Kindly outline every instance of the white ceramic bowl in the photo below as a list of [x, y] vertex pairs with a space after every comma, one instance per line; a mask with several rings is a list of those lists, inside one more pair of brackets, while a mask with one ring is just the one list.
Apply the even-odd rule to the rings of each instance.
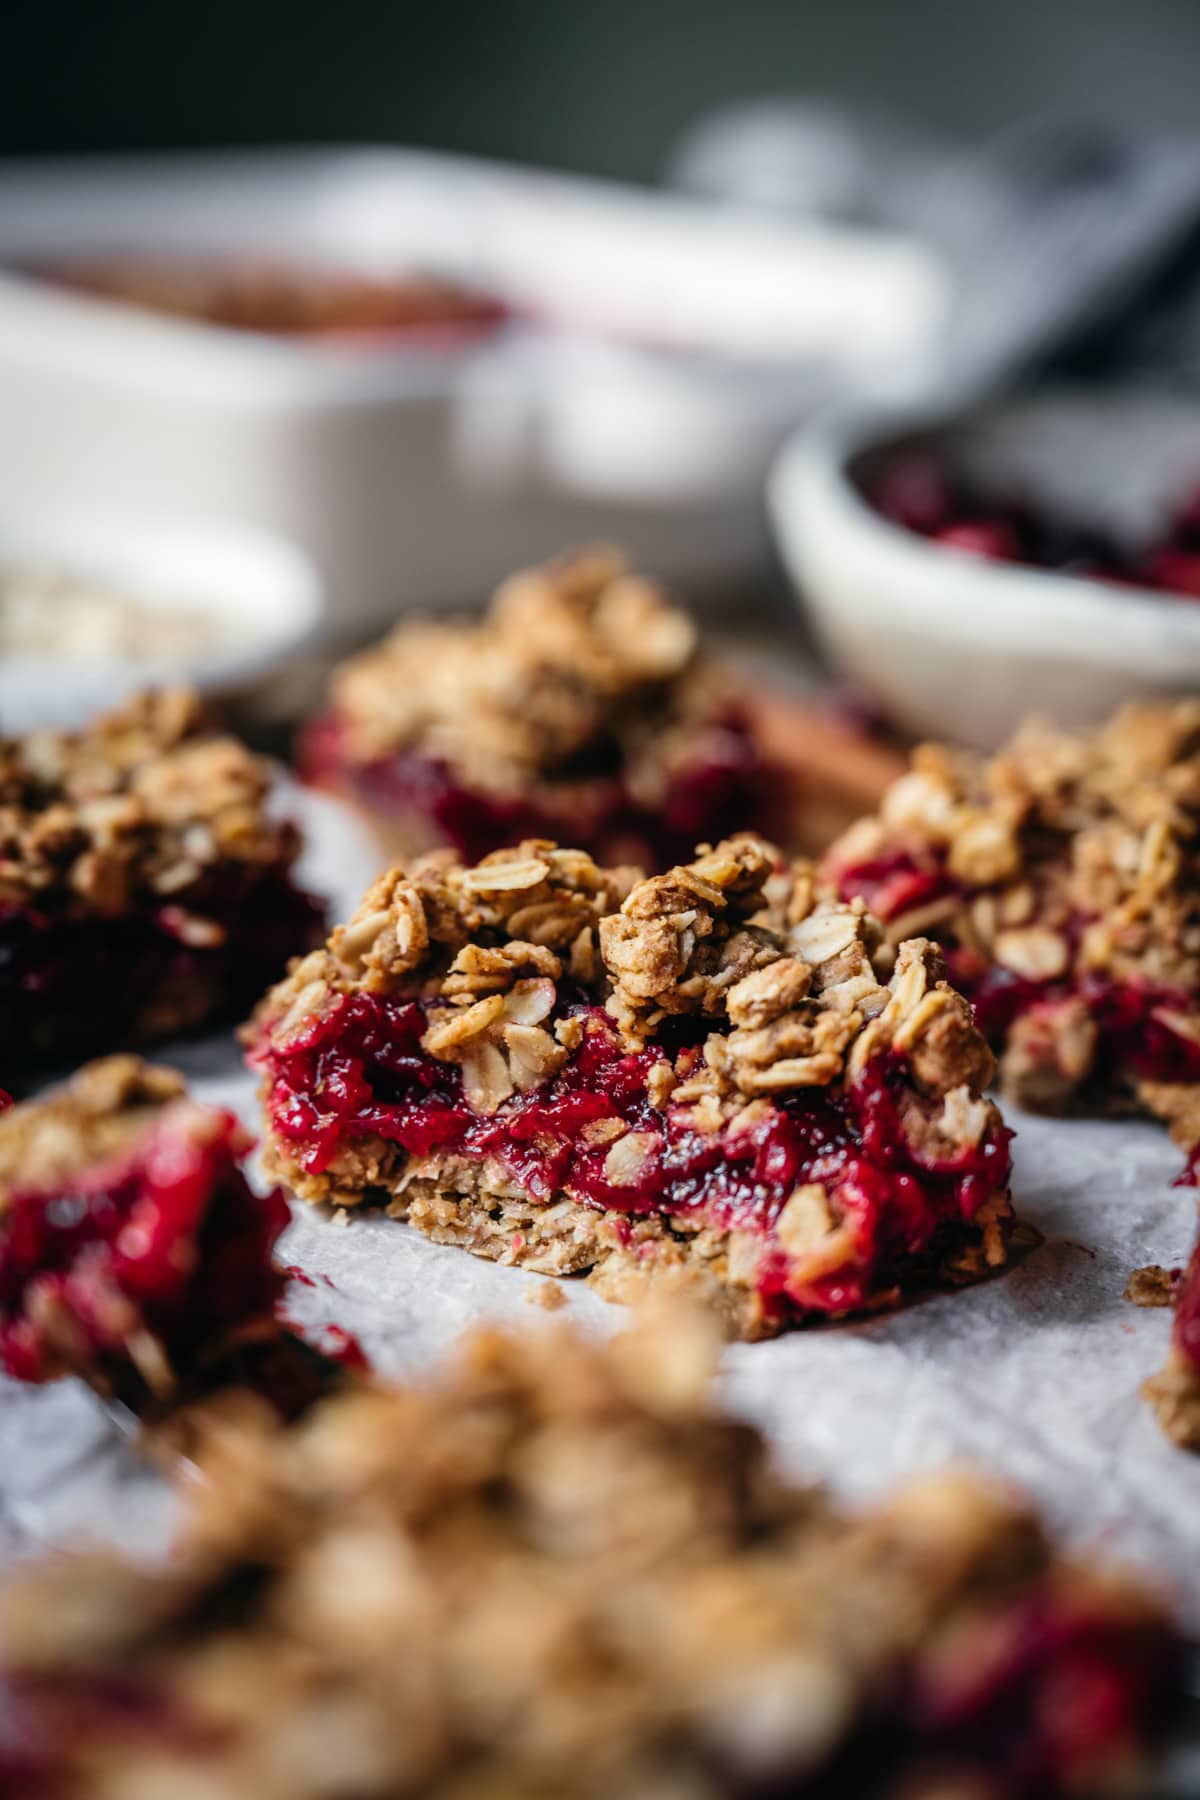
[[909, 448], [930, 448], [985, 486], [1027, 494], [1038, 506], [1130, 539], [1147, 540], [1200, 479], [1200, 406], [1145, 391], [1107, 394], [1062, 389], [1002, 405], [960, 421], [935, 426], [862, 424], [797, 435], [780, 454], [769, 479], [768, 504], [784, 563], [822, 648], [836, 668], [868, 689], [898, 724], [917, 734], [947, 737], [982, 748], [995, 747], [1031, 712], [1074, 726], [1095, 721], [1126, 699], [1162, 692], [1200, 691], [1200, 603], [955, 552], [892, 524], [867, 503], [858, 484], [872, 467]]
[[129, 658], [108, 655], [5, 654], [0, 659], [0, 731], [15, 732], [43, 725], [72, 727], [143, 686], [180, 679], [217, 698], [243, 695], [277, 673], [321, 637], [328, 611], [324, 587], [311, 561], [287, 540], [249, 527], [188, 522], [123, 509], [80, 505], [0, 515], [0, 574], [11, 568], [42, 570], [129, 597], [140, 610], [212, 618], [212, 641], [182, 654]]

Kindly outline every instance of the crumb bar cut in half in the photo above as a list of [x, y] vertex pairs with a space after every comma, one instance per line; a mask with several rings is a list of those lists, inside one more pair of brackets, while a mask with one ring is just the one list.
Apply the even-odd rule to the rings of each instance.
[[197, 1028], [247, 1009], [295, 955], [321, 940], [322, 908], [293, 884], [291, 872], [299, 850], [298, 831], [269, 812], [270, 767], [231, 738], [213, 735], [193, 694], [173, 690], [147, 693], [79, 733], [40, 731], [0, 741], [0, 1030], [9, 1072], [130, 1046]]
[[766, 922], [763, 893], [780, 865], [775, 849], [745, 834], [653, 879], [596, 866], [586, 854], [534, 839], [468, 867], [443, 851], [381, 877], [354, 916], [264, 1000], [248, 1032], [252, 1063], [262, 1072], [270, 1172], [304, 1199], [347, 1207], [376, 1202], [438, 1240], [551, 1274], [588, 1273], [607, 1296], [626, 1299], [647, 1279], [677, 1278], [705, 1294], [743, 1336], [766, 1335], [804, 1318], [885, 1307], [907, 1289], [975, 1278], [1005, 1262], [1011, 1226], [1008, 1133], [984, 1090], [994, 1070], [991, 1054], [927, 942], [905, 942], [882, 982], [871, 959], [881, 934], [860, 903], [817, 902], [810, 875], [792, 873], [786, 918]]
[[1057, 1554], [1026, 1506], [970, 1474], [927, 1475], [856, 1515], [774, 1473], [758, 1432], [712, 1411], [709, 1348], [690, 1317], [593, 1346], [563, 1331], [473, 1335], [450, 1368], [421, 1386], [334, 1396], [285, 1433], [228, 1429], [212, 1440], [175, 1556], [158, 1572], [102, 1554], [64, 1556], [21, 1575], [2, 1600], [6, 1698], [0, 1749], [12, 1792], [73, 1800], [185, 1794], [233, 1800], [346, 1800], [347, 1796], [541, 1797], [684, 1796], [689, 1800], [871, 1794], [881, 1800], [1036, 1800], [1145, 1791], [1155, 1746], [1170, 1728], [1182, 1684], [1182, 1648], [1163, 1607], [1130, 1576]]
[[601, 860], [662, 869], [691, 854], [694, 844], [742, 827], [766, 827], [778, 789], [732, 683], [702, 654], [693, 620], [611, 550], [581, 552], [514, 576], [501, 586], [482, 622], [407, 622], [334, 673], [328, 711], [303, 734], [300, 762], [308, 777], [363, 804], [399, 856], [447, 843], [469, 860], [533, 835], [580, 844]]
[[973, 1002], [980, 1026], [999, 1053], [1006, 1091], [1020, 1104], [1044, 1111], [1159, 1109], [1155, 1090], [1200, 1084], [1200, 701], [1128, 706], [1101, 729], [1074, 735], [1031, 724], [991, 760], [940, 746], [924, 746], [885, 798], [878, 816], [859, 822], [832, 847], [824, 866], [842, 897], [864, 899], [894, 943], [921, 932], [942, 944], [951, 979]]
[[139, 1413], [195, 1388], [204, 1368], [215, 1369], [237, 1338], [274, 1333], [273, 1308], [285, 1281], [271, 1254], [290, 1214], [279, 1190], [256, 1194], [242, 1168], [251, 1143], [231, 1113], [192, 1101], [179, 1074], [122, 1054], [86, 1066], [66, 1086], [0, 1113], [0, 1364], [11, 1375], [35, 1383], [73, 1374]]

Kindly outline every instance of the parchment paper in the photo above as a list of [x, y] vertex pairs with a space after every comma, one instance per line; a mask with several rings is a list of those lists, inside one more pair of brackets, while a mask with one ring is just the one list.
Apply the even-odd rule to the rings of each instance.
[[[1200, 1459], [1171, 1448], [1138, 1396], [1139, 1382], [1162, 1361], [1170, 1329], [1170, 1312], [1137, 1310], [1121, 1299], [1126, 1276], [1139, 1263], [1182, 1263], [1193, 1239], [1195, 1196], [1170, 1185], [1181, 1164], [1161, 1129], [1149, 1123], [1048, 1121], [1006, 1110], [1016, 1130], [1014, 1191], [1018, 1212], [1044, 1233], [1044, 1244], [1000, 1279], [932, 1298], [867, 1323], [805, 1330], [766, 1344], [731, 1346], [721, 1376], [731, 1405], [763, 1424], [788, 1467], [857, 1499], [915, 1471], [966, 1460], [1032, 1492], [1065, 1540], [1140, 1563], [1168, 1589], [1190, 1628], [1200, 1635]], [[357, 1335], [377, 1369], [384, 1374], [416, 1370], [447, 1349], [461, 1329], [486, 1316], [541, 1330], [547, 1321], [525, 1301], [542, 1280], [430, 1244], [394, 1221], [366, 1218], [343, 1225], [299, 1207], [281, 1255], [316, 1279], [313, 1285], [292, 1282], [288, 1310], [306, 1323], [337, 1322]], [[36, 1391], [0, 1384], [0, 1558], [10, 1559], [81, 1534], [113, 1539], [142, 1554], [157, 1555], [166, 1543], [174, 1508], [163, 1481], [145, 1467], [88, 1394], [74, 1382]], [[313, 844], [305, 875], [344, 917], [372, 874], [378, 858], [359, 828], [330, 802], [306, 797], [291, 802], [302, 814]], [[229, 1037], [163, 1052], [188, 1073], [199, 1096], [234, 1106], [254, 1125], [254, 1088]], [[627, 1315], [568, 1282], [569, 1312], [588, 1328], [613, 1330]]]

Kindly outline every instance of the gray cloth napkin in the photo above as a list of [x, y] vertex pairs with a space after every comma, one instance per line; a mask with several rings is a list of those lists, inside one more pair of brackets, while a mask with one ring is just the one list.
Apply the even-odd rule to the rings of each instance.
[[909, 233], [934, 247], [952, 275], [956, 305], [927, 399], [931, 408], [959, 406], [1051, 368], [1079, 375], [1200, 380], [1200, 142], [1171, 140], [1072, 119], [1033, 120], [974, 147], [938, 142], [907, 129], [817, 102], [782, 100], [747, 103], [712, 114], [687, 135], [671, 159], [667, 178], [677, 186], [721, 202], [784, 215], [840, 219]]

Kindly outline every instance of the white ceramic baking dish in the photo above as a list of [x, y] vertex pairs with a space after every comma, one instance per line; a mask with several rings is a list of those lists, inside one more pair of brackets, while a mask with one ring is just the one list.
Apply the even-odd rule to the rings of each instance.
[[[790, 425], [834, 394], [877, 391], [923, 377], [949, 303], [943, 270], [910, 243], [845, 228], [766, 225], [693, 202], [455, 158], [394, 150], [348, 149], [10, 165], [0, 173], [0, 323], [0, 490], [52, 499], [67, 495], [261, 523], [290, 534], [313, 554], [330, 585], [338, 625], [346, 634], [376, 626], [402, 607], [476, 599], [511, 566], [597, 532], [622, 539], [647, 562], [696, 590], [724, 585], [752, 569], [761, 551], [760, 479]], [[113, 250], [259, 254], [314, 259], [385, 274], [421, 265], [477, 282], [515, 303], [525, 322], [461, 352], [332, 347], [261, 338], [147, 314], [57, 290], [10, 271], [25, 262]]]
[[778, 544], [801, 605], [832, 664], [868, 689], [898, 723], [916, 734], [942, 736], [987, 749], [998, 745], [1031, 712], [1074, 725], [1099, 720], [1124, 700], [1164, 692], [1200, 692], [1200, 602], [963, 554], [900, 528], [865, 501], [860, 483], [871, 467], [913, 447], [930, 448], [987, 490], [1025, 494], [1040, 507], [1137, 543], [1147, 541], [1200, 478], [1200, 405], [1165, 393], [1047, 390], [937, 427], [860, 422], [793, 439], [770, 474], [769, 504]]

